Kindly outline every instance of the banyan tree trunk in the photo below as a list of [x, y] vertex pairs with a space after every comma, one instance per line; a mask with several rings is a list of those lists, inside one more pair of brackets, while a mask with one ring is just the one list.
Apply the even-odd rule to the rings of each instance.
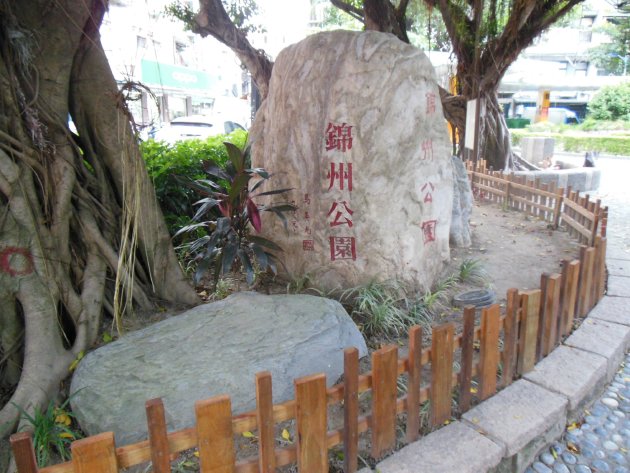
[[[0, 440], [15, 429], [19, 419], [18, 405], [28, 411], [45, 404], [55, 395], [74, 358], [95, 343], [104, 312], [117, 318], [131, 308], [152, 309], [157, 301], [185, 306], [198, 303], [198, 299], [181, 272], [130, 124], [130, 117], [107, 62], [97, 31], [106, 7], [106, 0], [0, 0], [0, 381], [2, 389], [13, 394], [0, 411]], [[67, 118], [73, 119], [79, 134], [70, 132]]]

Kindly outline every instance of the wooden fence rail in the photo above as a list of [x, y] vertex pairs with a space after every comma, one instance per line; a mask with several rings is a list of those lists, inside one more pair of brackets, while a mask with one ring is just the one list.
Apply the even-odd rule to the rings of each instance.
[[589, 195], [581, 196], [571, 189], [557, 188], [555, 183], [547, 184], [541, 183], [539, 179], [527, 180], [526, 176], [510, 174], [486, 169], [485, 161], [480, 161], [476, 172], [471, 162], [467, 162], [467, 171], [475, 193], [480, 197], [496, 203], [510, 209], [517, 210], [549, 222], [555, 228], [561, 226], [567, 229], [568, 233], [582, 243], [593, 246], [596, 235], [605, 236], [605, 222], [607, 218], [607, 207], [601, 207], [601, 200], [591, 201]]
[[[530, 370], [571, 332], [575, 318], [585, 315], [604, 295], [606, 241], [605, 234], [593, 236], [593, 246], [582, 246], [579, 259], [563, 261], [561, 274], [542, 274], [540, 289], [525, 291], [508, 289], [505, 313], [497, 304], [481, 309], [481, 326], [475, 326], [475, 307], [465, 307], [463, 314], [463, 331], [457, 335], [453, 323], [432, 327], [431, 346], [422, 347], [422, 327], [412, 327], [409, 332], [409, 349], [407, 357], [399, 358], [396, 345], [385, 346], [372, 353], [371, 372], [360, 374], [357, 348], [344, 350], [344, 382], [326, 389], [325, 374], [316, 374], [295, 380], [295, 399], [276, 405], [272, 404], [272, 377], [268, 371], [256, 374], [256, 410], [233, 416], [229, 396], [220, 396], [194, 403], [196, 422], [194, 427], [168, 433], [166, 427], [164, 406], [160, 398], [146, 401], [148, 440], [117, 448], [111, 431], [72, 442], [72, 461], [43, 468], [37, 467], [30, 433], [21, 432], [10, 437], [19, 473], [113, 473], [125, 468], [151, 461], [155, 473], [169, 473], [171, 461], [182, 452], [195, 448], [198, 452], [201, 472], [269, 473], [278, 467], [296, 463], [301, 472], [323, 473], [328, 471], [328, 450], [339, 445], [343, 449], [344, 471], [350, 473], [358, 471], [359, 435], [371, 430], [371, 456], [377, 460], [395, 447], [397, 426], [401, 414], [406, 413], [405, 441], [412, 442], [418, 438], [421, 427], [421, 406], [429, 400], [428, 422], [432, 426], [438, 426], [469, 409], [474, 402], [482, 401]], [[484, 184], [491, 194], [508, 202], [511, 194], [525, 190], [532, 195], [557, 200], [513, 200], [546, 219], [557, 210], [558, 193], [546, 190], [537, 193], [525, 184], [499, 189], [500, 181], [489, 175]], [[237, 460], [234, 437], [255, 430], [257, 439], [257, 456]], [[279, 446], [274, 432], [282, 422], [295, 421], [294, 444]], [[341, 404], [343, 408], [343, 426], [328, 431], [328, 406]], [[594, 229], [591, 218], [599, 214], [595, 207], [587, 213], [578, 200], [580, 211], [572, 217], [585, 228]], [[360, 405], [361, 394], [371, 391], [370, 405]], [[457, 410], [453, 411], [454, 392], [458, 398]], [[402, 384], [405, 394], [399, 393]]]

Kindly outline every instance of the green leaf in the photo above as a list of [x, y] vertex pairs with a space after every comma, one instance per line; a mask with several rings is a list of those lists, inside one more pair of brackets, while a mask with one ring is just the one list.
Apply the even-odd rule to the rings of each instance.
[[231, 269], [238, 250], [238, 246], [236, 242], [232, 242], [225, 245], [223, 249], [223, 255], [221, 269], [221, 273], [224, 274], [228, 273]]
[[234, 180], [231, 185], [231, 187], [228, 195], [230, 203], [234, 206], [236, 206], [237, 200], [242, 190], [247, 188], [249, 181], [251, 176], [247, 174], [239, 174]]
[[250, 173], [254, 173], [258, 175], [264, 179], [262, 180], [266, 180], [269, 179], [270, 175], [264, 168], [250, 168], [252, 169], [247, 169], [246, 172]]
[[196, 253], [201, 247], [206, 245], [211, 238], [211, 237], [207, 235], [203, 235], [205, 236], [199, 238], [194, 241], [189, 245], [189, 249], [191, 253]]
[[194, 215], [193, 220], [197, 221], [211, 209], [218, 205], [219, 201], [215, 199], [210, 198], [206, 198], [201, 201], [197, 202], [196, 204], [203, 202], [203, 203]]
[[250, 191], [250, 194], [254, 192], [263, 184], [268, 180], [265, 178], [258, 180], [252, 187]]
[[254, 271], [249, 257], [245, 251], [240, 247], [237, 252], [240, 260], [246, 272], [246, 278], [247, 284], [251, 286], [254, 282]]
[[235, 145], [229, 142], [223, 142], [226, 148], [231, 162], [237, 172], [243, 171], [245, 167], [245, 156], [242, 150]]
[[217, 226], [215, 230], [215, 232], [219, 234], [219, 235], [223, 235], [227, 234], [230, 230], [231, 228], [230, 223], [230, 219], [226, 217], [222, 217], [217, 220]]
[[204, 169], [206, 173], [224, 180], [231, 180], [231, 176], [224, 170], [213, 162], [204, 162]]
[[249, 236], [248, 237], [249, 241], [262, 246], [268, 248], [272, 250], [281, 252], [283, 251], [281, 247], [275, 243], [265, 238], [259, 236], [251, 235]]
[[[294, 190], [294, 188], [282, 188], [284, 189], [280, 189], [269, 191], [263, 192], [256, 195], [259, 196], [273, 195], [285, 193], [289, 191]], [[293, 206], [295, 207], [294, 211], [297, 207]]]
[[285, 203], [281, 203], [283, 204], [275, 204], [269, 205], [264, 207], [263, 210], [267, 211], [280, 212], [292, 212], [297, 210], [297, 206], [296, 206], [292, 204]]
[[201, 222], [195, 224], [187, 225], [183, 227], [175, 233], [174, 237], [178, 236], [183, 233], [189, 232], [196, 229], [200, 227], [205, 227], [207, 226], [207, 222]]
[[260, 267], [262, 271], [266, 270], [268, 266], [268, 259], [267, 255], [264, 250], [260, 245], [251, 242], [250, 247], [253, 252], [257, 262]]

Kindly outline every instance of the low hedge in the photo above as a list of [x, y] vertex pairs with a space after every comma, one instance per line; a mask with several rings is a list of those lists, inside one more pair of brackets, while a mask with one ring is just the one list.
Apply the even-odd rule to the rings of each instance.
[[568, 152], [577, 152], [596, 151], [609, 154], [618, 155], [630, 156], [630, 136], [618, 135], [611, 135], [607, 136], [597, 135], [593, 136], [555, 133], [540, 133], [532, 134], [526, 130], [514, 129], [510, 130], [512, 144], [516, 146], [520, 145], [521, 139], [528, 136], [534, 137], [538, 136], [543, 137], [550, 137], [555, 139], [556, 146]]
[[221, 166], [226, 164], [229, 159], [226, 149], [223, 143], [228, 140], [243, 149], [247, 141], [247, 132], [240, 129], [228, 135], [217, 135], [204, 140], [193, 140], [177, 142], [173, 145], [151, 140], [141, 143], [140, 148], [147, 166], [148, 173], [154, 184], [157, 199], [164, 214], [167, 225], [172, 235], [183, 226], [190, 222], [195, 212], [194, 202], [199, 201], [199, 195], [176, 180], [175, 176], [186, 177], [193, 180], [198, 179], [208, 178], [203, 169], [202, 163], [210, 158]]

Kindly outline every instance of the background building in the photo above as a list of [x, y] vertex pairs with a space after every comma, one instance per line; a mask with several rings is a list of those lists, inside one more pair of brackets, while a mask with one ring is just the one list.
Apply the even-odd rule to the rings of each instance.
[[[189, 31], [185, 31], [182, 23], [169, 17], [164, 10], [171, 0], [111, 0], [109, 10], [104, 19], [101, 29], [102, 43], [116, 79], [121, 85], [128, 81], [141, 83], [149, 89], [137, 92], [137, 100], [128, 102], [137, 123], [143, 125], [159, 124], [180, 116], [196, 114], [230, 114], [230, 119], [249, 126], [249, 81], [238, 60], [231, 50], [212, 38], [203, 38]], [[199, 8], [196, 0], [187, 2], [194, 9]]]

